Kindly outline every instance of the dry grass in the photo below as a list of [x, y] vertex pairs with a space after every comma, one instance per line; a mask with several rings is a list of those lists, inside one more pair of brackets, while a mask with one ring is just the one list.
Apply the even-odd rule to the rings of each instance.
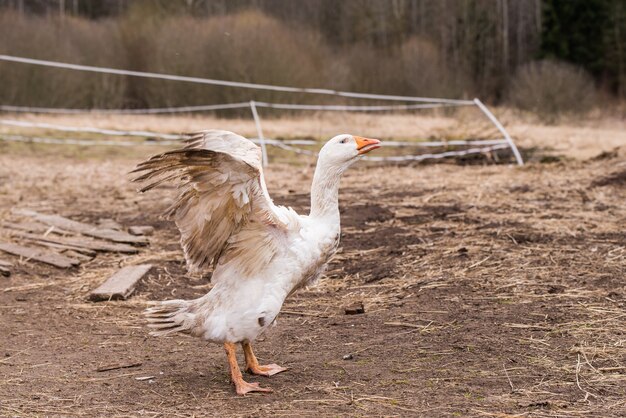
[[[306, 112], [299, 115], [262, 119], [265, 137], [287, 139], [300, 138], [311, 138], [322, 141], [343, 132], [391, 140], [402, 140], [500, 138], [500, 134], [476, 108], [464, 108], [451, 114], [445, 111], [429, 111], [413, 114], [383, 114]], [[610, 152], [626, 143], [626, 124], [624, 120], [604, 117], [582, 120], [563, 119], [559, 125], [541, 124], [531, 117], [520, 115], [507, 109], [497, 109], [496, 112], [519, 146], [525, 149], [539, 149], [542, 156], [546, 154], [578, 159], [588, 159], [605, 152]], [[176, 116], [129, 115], [81, 115], [77, 116], [43, 115], [6, 115], [5, 118], [42, 122], [71, 126], [88, 126], [124, 130], [143, 130], [168, 133], [183, 133], [206, 129], [227, 129], [249, 137], [257, 137], [257, 132], [252, 118], [226, 119], [208, 115]], [[14, 128], [0, 125], [0, 133], [14, 133], [55, 137], [96, 138], [92, 135], [62, 133], [37, 129]], [[415, 151], [410, 149], [397, 150], [397, 154], [408, 154]], [[94, 154], [101, 155], [105, 152], [116, 154], [116, 150], [100, 151]]]

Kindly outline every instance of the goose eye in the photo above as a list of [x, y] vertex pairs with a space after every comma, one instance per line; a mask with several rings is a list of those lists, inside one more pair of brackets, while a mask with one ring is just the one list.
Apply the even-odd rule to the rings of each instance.
[[347, 138], [345, 138], [341, 140], [340, 143], [345, 144], [347, 142]]

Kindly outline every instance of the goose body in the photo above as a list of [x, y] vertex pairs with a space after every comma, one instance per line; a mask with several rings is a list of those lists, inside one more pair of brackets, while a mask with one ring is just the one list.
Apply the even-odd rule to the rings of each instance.
[[322, 273], [338, 246], [339, 225], [318, 223], [306, 217], [300, 217], [297, 221], [297, 229], [290, 232], [285, 236], [276, 255], [262, 271], [250, 276], [241, 275], [242, 285], [233, 286], [230, 280], [220, 280], [240, 274], [237, 268], [238, 259], [231, 260], [228, 264], [218, 265], [213, 274], [215, 285], [208, 294], [193, 302], [199, 314], [198, 328], [194, 328], [191, 332], [207, 340], [217, 342], [232, 342], [253, 341], [268, 327], [273, 324], [287, 296], [301, 287], [312, 284]]
[[307, 215], [299, 215], [290, 208], [275, 205], [269, 197], [262, 170], [260, 148], [250, 141], [232, 132], [212, 130], [200, 132], [189, 138], [187, 147], [157, 155], [138, 165], [134, 172], [143, 173], [133, 180], [146, 184], [140, 191], [146, 191], [166, 182], [173, 182], [178, 185], [179, 196], [165, 214], [175, 221], [181, 233], [181, 243], [190, 272], [212, 268], [212, 289], [204, 296], [194, 300], [175, 300], [160, 302], [145, 311], [149, 326], [157, 336], [179, 332], [186, 333], [217, 343], [223, 343], [228, 357], [232, 380], [239, 395], [254, 391], [270, 391], [256, 384], [244, 382], [235, 357], [235, 344], [242, 343], [246, 360], [246, 369], [253, 374], [269, 376], [287, 369], [276, 365], [260, 366], [252, 351], [251, 343], [274, 322], [286, 298], [300, 287], [312, 284], [321, 276], [339, 244], [340, 220], [338, 201], [339, 180], [344, 171], [363, 154], [378, 147], [379, 141], [350, 135], [340, 135], [330, 139], [320, 152], [311, 190], [311, 212]]

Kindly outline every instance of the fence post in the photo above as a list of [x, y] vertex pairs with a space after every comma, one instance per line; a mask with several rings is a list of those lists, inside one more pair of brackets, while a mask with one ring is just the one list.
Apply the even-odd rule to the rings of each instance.
[[519, 166], [523, 166], [524, 164], [523, 160], [520, 153], [512, 139], [508, 133], [503, 126], [488, 108], [477, 98], [475, 97], [474, 102], [479, 108], [489, 119], [504, 136], [512, 151], [514, 155]]
[[268, 159], [266, 145], [265, 140], [262, 129], [259, 116], [257, 110], [256, 105], [254, 100], [250, 100], [250, 106], [251, 110], [255, 123], [259, 140], [260, 142], [262, 153], [262, 163], [263, 167], [267, 167], [268, 163]]

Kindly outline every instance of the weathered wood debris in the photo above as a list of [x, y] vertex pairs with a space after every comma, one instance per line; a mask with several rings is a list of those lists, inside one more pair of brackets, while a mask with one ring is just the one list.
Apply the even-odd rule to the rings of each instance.
[[48, 215], [29, 210], [16, 210], [15, 213], [22, 215], [31, 217], [40, 222], [45, 224], [69, 231], [76, 232], [84, 235], [122, 243], [127, 243], [139, 245], [147, 245], [149, 242], [147, 238], [142, 236], [137, 236], [113, 229], [107, 229], [84, 223], [71, 220], [58, 215]]
[[[149, 243], [147, 236], [154, 233], [153, 226], [133, 226], [124, 231], [124, 227], [112, 219], [99, 219], [96, 225], [77, 221], [55, 214], [46, 214], [31, 210], [19, 209], [11, 212], [18, 219], [4, 220], [0, 221], [0, 251], [20, 257], [20, 263], [34, 261], [44, 263], [59, 268], [73, 268], [91, 260], [102, 252], [126, 254], [136, 254]], [[152, 267], [149, 263], [121, 268], [88, 295], [94, 301], [125, 299], [131, 295], [140, 279], [146, 275]], [[12, 263], [0, 259], [0, 276], [10, 276]]]
[[[151, 226], [136, 226], [129, 228], [129, 232], [125, 232], [123, 226], [111, 219], [101, 219], [94, 225], [77, 221], [55, 214], [46, 214], [31, 210], [18, 209], [11, 212], [20, 219], [3, 220], [0, 224], [0, 251], [21, 257], [22, 261], [35, 261], [45, 263], [60, 268], [71, 268], [91, 260], [101, 252], [109, 252], [127, 254], [134, 254], [139, 252], [141, 247], [150, 244], [147, 235], [153, 234], [154, 230]], [[8, 266], [1, 265], [0, 273], [8, 276]]]
[[15, 255], [23, 257], [28, 259], [32, 259], [61, 268], [69, 268], [80, 264], [80, 260], [75, 259], [50, 251], [29, 247], [25, 247], [11, 243], [0, 242], [0, 250]]
[[140, 265], [130, 266], [125, 267], [118, 271], [97, 288], [90, 293], [90, 300], [95, 301], [126, 299], [133, 292], [138, 281], [148, 273], [153, 266], [150, 264], [144, 264]]

